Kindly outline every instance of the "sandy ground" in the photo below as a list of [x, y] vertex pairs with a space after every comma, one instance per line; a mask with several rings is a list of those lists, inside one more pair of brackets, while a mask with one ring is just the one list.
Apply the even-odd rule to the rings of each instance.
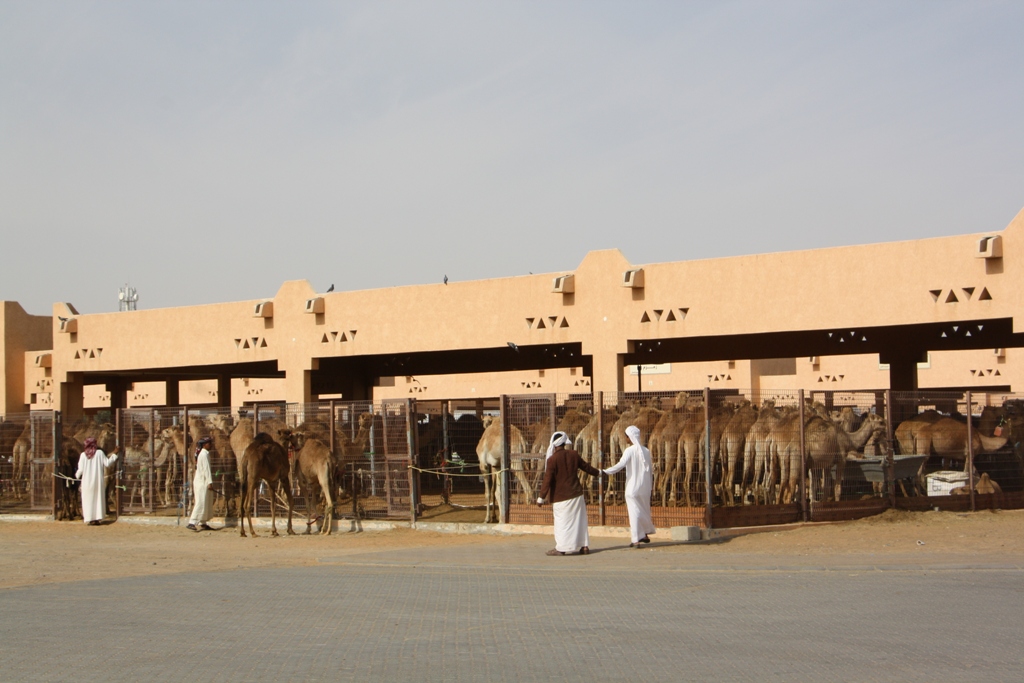
[[[509, 542], [505, 536], [444, 534], [429, 531], [404, 529], [271, 538], [264, 531], [258, 539], [240, 538], [235, 528], [196, 533], [173, 526], [153, 526], [123, 523], [89, 527], [80, 522], [9, 522], [0, 522], [0, 588], [79, 580], [266, 567], [314, 565], [326, 556], [334, 558], [384, 551], [422, 548], [426, 551], [469, 545], [498, 545]], [[715, 562], [720, 565], [760, 558], [765, 562], [797, 558], [833, 563], [847, 558], [871, 556], [876, 562], [939, 559], [946, 562], [996, 561], [1006, 563], [1024, 563], [1024, 511], [962, 513], [889, 511], [881, 515], [859, 521], [776, 530], [732, 538], [724, 542], [660, 546], [659, 553], [680, 553], [680, 559]], [[613, 541], [595, 536], [591, 542], [596, 548]]]

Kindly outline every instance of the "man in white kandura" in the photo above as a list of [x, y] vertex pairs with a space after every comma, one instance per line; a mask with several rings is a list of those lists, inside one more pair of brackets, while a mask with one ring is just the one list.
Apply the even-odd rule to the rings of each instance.
[[193, 481], [194, 504], [189, 523], [186, 528], [193, 531], [210, 530], [211, 528], [207, 523], [210, 518], [212, 509], [212, 498], [213, 480], [207, 446], [213, 441], [211, 437], [204, 437], [199, 439], [196, 445], [196, 468]]
[[630, 548], [638, 547], [640, 543], [650, 543], [648, 535], [656, 532], [651, 518], [650, 503], [653, 483], [652, 474], [652, 458], [649, 450], [640, 443], [640, 431], [638, 427], [630, 425], [625, 431], [633, 445], [627, 448], [617, 464], [604, 470], [606, 474], [611, 475], [623, 469], [626, 470], [625, 498], [630, 522], [631, 538]]
[[547, 551], [547, 555], [563, 555], [575, 553], [589, 554], [589, 540], [585, 500], [577, 472], [582, 470], [593, 476], [601, 477], [601, 472], [584, 461], [576, 451], [565, 448], [572, 442], [564, 432], [558, 431], [552, 435], [546, 455], [544, 476], [540, 496], [537, 500], [538, 507], [547, 499], [552, 503], [554, 522], [555, 549]]
[[96, 439], [90, 437], [85, 439], [84, 452], [80, 454], [76, 477], [81, 480], [81, 488], [82, 510], [84, 521], [89, 525], [99, 525], [105, 517], [105, 497], [106, 469], [117, 460], [117, 455], [106, 456], [103, 451], [98, 449]]

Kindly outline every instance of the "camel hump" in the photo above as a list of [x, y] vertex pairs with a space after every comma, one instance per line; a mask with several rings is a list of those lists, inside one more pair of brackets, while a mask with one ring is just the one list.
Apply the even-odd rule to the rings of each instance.
[[264, 432], [260, 432], [255, 435], [252, 443], [257, 444], [275, 443], [272, 437], [268, 434]]

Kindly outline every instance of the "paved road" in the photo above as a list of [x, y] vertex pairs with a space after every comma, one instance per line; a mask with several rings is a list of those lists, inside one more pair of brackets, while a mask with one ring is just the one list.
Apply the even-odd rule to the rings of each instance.
[[712, 563], [693, 563], [680, 546], [633, 551], [608, 538], [588, 557], [545, 558], [548, 539], [524, 536], [498, 546], [400, 550], [321, 558], [319, 566], [87, 581], [0, 591], [0, 679], [16, 681], [393, 681], [745, 681], [1024, 681], [1024, 654], [1019, 645], [1024, 619], [1024, 569], [988, 560], [967, 566], [889, 558], [884, 568], [868, 560], [841, 564], [720, 555]]

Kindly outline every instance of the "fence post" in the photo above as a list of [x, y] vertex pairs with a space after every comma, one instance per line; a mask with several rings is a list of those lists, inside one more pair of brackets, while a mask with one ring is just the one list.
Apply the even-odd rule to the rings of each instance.
[[416, 404], [415, 399], [406, 399], [406, 419], [407, 443], [409, 454], [409, 465], [408, 469], [409, 487], [410, 520], [414, 525], [416, 521], [418, 501], [417, 472], [413, 468], [417, 453], [416, 444]]
[[895, 495], [895, 482], [894, 477], [895, 473], [894, 460], [895, 451], [893, 427], [892, 402], [892, 392], [888, 388], [885, 392], [885, 414], [887, 433], [888, 453], [886, 454], [887, 464], [887, 494], [889, 498], [890, 507], [896, 508]]
[[708, 528], [713, 528], [713, 488], [712, 483], [713, 475], [711, 457], [711, 422], [710, 399], [710, 390], [708, 386], [703, 389], [703, 398], [705, 429], [705, 451], [704, 455], [705, 467], [706, 515]]
[[806, 471], [805, 416], [804, 389], [798, 390], [799, 432], [799, 441], [800, 455], [798, 469], [797, 493], [801, 499], [802, 518], [805, 523], [809, 520], [809, 496], [805, 486]]
[[[62, 449], [62, 439], [61, 416], [60, 411], [53, 411], [51, 425], [53, 448], [52, 456], [53, 462], [52, 468], [53, 474], [51, 478], [51, 493], [52, 499], [51, 506], [52, 520], [57, 521], [58, 499], [58, 493], [57, 478], [59, 458], [58, 454]], [[32, 463], [28, 462], [31, 472]]]
[[183, 440], [186, 453], [182, 454], [183, 460], [182, 486], [181, 505], [181, 513], [178, 519], [188, 511], [189, 490], [188, 471], [190, 440], [189, 441], [190, 428], [188, 410], [188, 406], [183, 406]]
[[122, 432], [123, 426], [122, 416], [121, 411], [123, 410], [119, 408], [114, 410], [115, 426], [115, 439], [116, 451], [119, 457], [117, 465], [115, 468], [115, 519], [118, 519], [121, 513], [122, 499], [121, 493], [122, 477], [121, 476], [126, 458], [123, 452], [125, 450], [122, 446], [124, 440]]
[[510, 470], [511, 466], [510, 447], [510, 417], [508, 409], [508, 396], [503, 393], [500, 397], [500, 415], [502, 438], [502, 459], [500, 471], [501, 479], [501, 500], [499, 504], [499, 516], [501, 523], [508, 524], [510, 519], [509, 510], [511, 498], [510, 487], [511, 483]]
[[967, 462], [968, 484], [970, 495], [970, 506], [971, 512], [976, 512], [976, 500], [974, 478], [974, 459], [972, 413], [972, 392], [967, 390], [966, 395], [967, 406], [966, 410], [967, 424]]
[[[595, 405], [595, 409], [597, 418], [597, 449], [598, 463], [602, 470], [604, 465], [604, 444], [603, 440], [604, 426], [603, 401], [603, 391], [598, 391]], [[598, 482], [599, 504], [599, 519], [601, 527], [606, 525], [606, 510], [604, 485], [605, 477], [599, 477]]]

